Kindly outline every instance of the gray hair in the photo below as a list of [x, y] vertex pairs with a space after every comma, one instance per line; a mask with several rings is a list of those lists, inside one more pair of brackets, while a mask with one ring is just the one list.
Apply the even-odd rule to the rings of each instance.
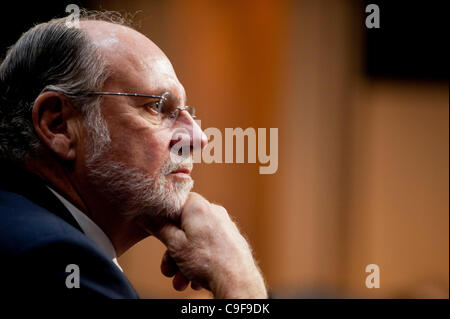
[[[36, 98], [44, 91], [57, 91], [67, 96], [81, 112], [85, 119], [85, 125], [90, 129], [96, 130], [94, 136], [101, 136], [104, 141], [109, 141], [109, 134], [100, 116], [99, 97], [86, 95], [88, 92], [101, 90], [109, 74], [108, 68], [100, 52], [82, 29], [66, 27], [66, 18], [61, 18], [37, 25], [26, 32], [20, 38], [8, 51], [6, 56], [0, 66], [0, 160], [6, 161], [18, 164], [24, 164], [26, 160], [38, 155], [42, 145], [34, 130], [31, 117], [31, 112]], [[83, 11], [79, 20], [100, 20], [123, 25], [131, 24], [117, 12]]]

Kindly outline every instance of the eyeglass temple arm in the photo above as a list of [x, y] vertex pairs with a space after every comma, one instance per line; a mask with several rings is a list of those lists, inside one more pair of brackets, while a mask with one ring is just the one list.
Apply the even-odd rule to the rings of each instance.
[[127, 96], [142, 97], [153, 98], [157, 98], [165, 100], [167, 100], [168, 99], [164, 96], [156, 95], [152, 95], [133, 93], [128, 93], [110, 92], [90, 92], [86, 95], [112, 95]]

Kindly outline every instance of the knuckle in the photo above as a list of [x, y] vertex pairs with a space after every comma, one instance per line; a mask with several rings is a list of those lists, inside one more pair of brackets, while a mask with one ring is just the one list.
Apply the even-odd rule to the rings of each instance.
[[201, 200], [206, 201], [206, 199], [202, 196], [199, 194], [195, 192], [190, 192], [189, 196], [189, 200]]
[[210, 211], [210, 205], [208, 201], [199, 195], [195, 195], [190, 197], [190, 199], [186, 204], [184, 209], [188, 212], [193, 213], [206, 213]]
[[228, 216], [228, 212], [227, 211], [224, 207], [219, 205], [215, 205], [215, 206], [219, 212], [223, 215], [224, 215]]
[[214, 204], [211, 204], [215, 212], [219, 215], [223, 217], [228, 217], [229, 219], [229, 215], [227, 210], [222, 206]]

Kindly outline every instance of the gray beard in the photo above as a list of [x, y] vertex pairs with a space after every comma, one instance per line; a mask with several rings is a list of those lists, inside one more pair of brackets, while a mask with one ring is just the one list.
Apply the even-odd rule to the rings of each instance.
[[[112, 160], [108, 155], [111, 144], [108, 128], [100, 113], [99, 107], [92, 107], [87, 115], [85, 123], [88, 130], [87, 156], [86, 163], [89, 181], [93, 186], [100, 190], [105, 199], [125, 217], [134, 218], [142, 216], [159, 216], [177, 220], [181, 211], [194, 184], [192, 179], [185, 181], [170, 180], [165, 176], [183, 164], [172, 162], [170, 156], [159, 172], [155, 172], [155, 176], [151, 176], [145, 171], [131, 167], [123, 163]], [[192, 158], [182, 160], [192, 166]]]
[[131, 168], [122, 163], [103, 158], [101, 156], [91, 160], [87, 160], [88, 175], [90, 183], [102, 190], [102, 194], [117, 208], [123, 216], [134, 218], [144, 215], [167, 217], [175, 220], [177, 219], [193, 185], [193, 180], [183, 181], [176, 181], [170, 180], [165, 176], [179, 166], [169, 161], [165, 163], [160, 172], [154, 178], [136, 168]]

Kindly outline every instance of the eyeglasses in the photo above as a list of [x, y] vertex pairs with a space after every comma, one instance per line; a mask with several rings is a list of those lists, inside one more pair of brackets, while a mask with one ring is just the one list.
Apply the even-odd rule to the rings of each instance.
[[155, 124], [161, 125], [165, 127], [169, 127], [173, 125], [179, 115], [180, 111], [186, 111], [194, 120], [196, 117], [195, 108], [192, 106], [180, 106], [173, 108], [170, 107], [169, 103], [165, 103], [169, 100], [170, 93], [166, 92], [161, 95], [152, 95], [132, 93], [101, 92], [90, 92], [86, 95], [100, 95], [123, 96], [137, 97], [152, 98], [159, 100], [146, 105], [150, 115]]

